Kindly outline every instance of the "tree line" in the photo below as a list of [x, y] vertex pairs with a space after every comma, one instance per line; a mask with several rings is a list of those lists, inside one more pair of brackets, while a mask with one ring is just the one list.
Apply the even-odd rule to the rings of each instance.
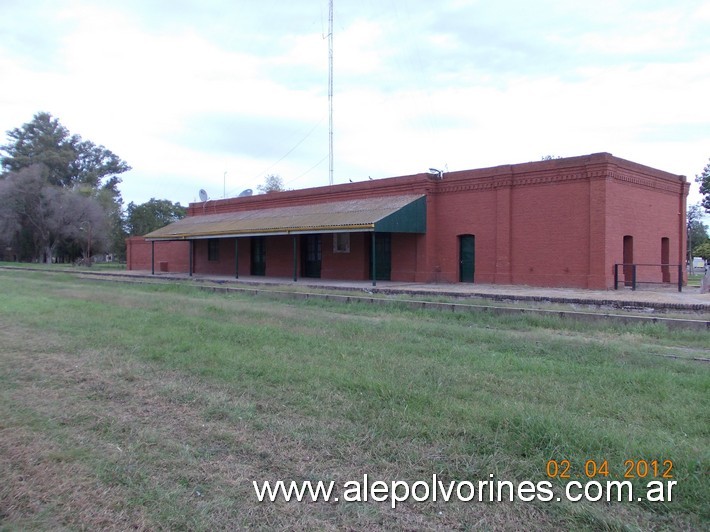
[[125, 256], [125, 240], [127, 236], [144, 234], [185, 216], [186, 208], [166, 200], [153, 199], [141, 205], [130, 203], [125, 210], [118, 186], [121, 182], [120, 175], [132, 169], [127, 163], [108, 149], [73, 134], [49, 113], [39, 112], [28, 123], [7, 132], [8, 143], [0, 147], [2, 171], [0, 177], [0, 259], [20, 261], [48, 262], [73, 262], [79, 259], [90, 261], [90, 255], [110, 253], [121, 257]]

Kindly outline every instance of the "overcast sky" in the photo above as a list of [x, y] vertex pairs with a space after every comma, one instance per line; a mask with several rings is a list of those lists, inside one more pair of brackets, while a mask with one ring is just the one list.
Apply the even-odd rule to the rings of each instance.
[[[574, 156], [603, 151], [676, 174], [685, 174], [692, 183], [690, 203], [700, 200], [694, 179], [710, 159], [710, 3], [706, 0], [510, 0], [334, 0], [334, 183], [419, 173], [433, 166], [450, 171], [540, 160], [543, 155]], [[256, 188], [268, 174], [280, 174], [289, 189], [328, 184], [328, 0], [0, 0], [0, 133], [23, 125], [39, 111], [48, 111], [72, 132], [110, 149], [132, 166], [120, 185], [124, 200], [140, 203], [153, 197], [186, 203], [196, 200], [201, 187], [214, 199]]]

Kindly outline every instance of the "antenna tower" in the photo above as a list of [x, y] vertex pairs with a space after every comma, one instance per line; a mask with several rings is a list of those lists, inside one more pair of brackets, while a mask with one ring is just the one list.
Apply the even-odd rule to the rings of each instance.
[[329, 32], [328, 36], [329, 52], [329, 69], [328, 90], [329, 112], [329, 185], [333, 185], [333, 18], [334, 20], [333, 12], [333, 0], [329, 0]]

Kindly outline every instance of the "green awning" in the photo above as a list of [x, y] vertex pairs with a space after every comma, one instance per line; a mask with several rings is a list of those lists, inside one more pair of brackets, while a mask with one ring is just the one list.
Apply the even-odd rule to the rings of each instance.
[[146, 240], [181, 240], [268, 235], [303, 234], [349, 232], [371, 232], [426, 233], [426, 197], [422, 195], [399, 195], [292, 206], [244, 210], [226, 213], [190, 216], [145, 235]]

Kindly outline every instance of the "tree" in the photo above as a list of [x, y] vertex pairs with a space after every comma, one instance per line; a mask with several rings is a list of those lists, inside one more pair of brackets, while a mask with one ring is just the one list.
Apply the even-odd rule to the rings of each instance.
[[180, 205], [179, 202], [173, 203], [168, 200], [158, 200], [151, 198], [148, 202], [138, 205], [133, 202], [129, 203], [126, 216], [126, 231], [129, 236], [144, 235], [159, 228], [163, 227], [186, 216], [187, 212], [187, 208]]
[[130, 170], [130, 166], [104, 147], [82, 139], [79, 135], [71, 135], [67, 129], [48, 113], [40, 112], [35, 115], [32, 121], [7, 132], [11, 142], [0, 147], [7, 155], [0, 158], [3, 168], [7, 171], [15, 172], [39, 163], [45, 168], [47, 184], [68, 188], [86, 187], [94, 189], [106, 188], [118, 193], [117, 186], [121, 181], [118, 175]]
[[78, 246], [85, 261], [90, 265], [91, 258], [94, 254], [111, 249], [111, 220], [101, 202], [96, 198], [79, 193], [60, 189], [59, 195], [61, 208], [60, 216], [52, 221], [64, 229], [60, 234], [63, 238], [61, 243]]
[[[2, 188], [9, 202], [0, 206], [4, 227], [15, 227], [11, 233], [14, 244], [23, 250], [21, 256], [52, 261], [52, 255], [59, 247], [70, 249], [79, 237], [56, 229], [53, 221], [59, 216], [72, 228], [85, 221], [85, 227], [92, 226], [93, 251], [109, 245], [116, 251], [125, 250], [122, 214], [122, 200], [118, 186], [121, 181], [119, 174], [130, 170], [130, 166], [109, 150], [71, 133], [47, 112], [36, 113], [31, 122], [7, 132], [10, 142], [0, 147], [0, 162], [6, 173], [0, 174], [0, 182], [9, 182]], [[101, 212], [102, 221], [95, 217], [97, 212]]]
[[689, 233], [689, 237], [691, 241], [691, 245], [694, 246], [702, 244], [709, 240], [708, 233], [708, 227], [700, 220], [695, 220], [690, 226]]
[[693, 248], [693, 257], [702, 257], [705, 261], [710, 261], [710, 240], [708, 240], [703, 243]]
[[693, 253], [696, 246], [702, 245], [710, 239], [708, 236], [708, 227], [702, 222], [703, 210], [700, 204], [696, 204], [688, 207], [687, 214], [687, 222], [688, 244], [687, 252], [688, 254], [688, 263], [692, 262]]
[[107, 223], [107, 250], [111, 251], [120, 257], [125, 257], [126, 244], [125, 241], [127, 235], [124, 228], [124, 215], [122, 206], [123, 202], [120, 195], [107, 188], [102, 188], [97, 191], [93, 191], [92, 195], [104, 209]]
[[7, 155], [0, 158], [3, 168], [10, 172], [16, 172], [34, 165], [42, 165], [47, 182], [54, 185], [64, 185], [70, 182], [69, 170], [74, 157], [74, 153], [68, 130], [59, 124], [58, 120], [54, 119], [47, 113], [37, 113], [31, 122], [24, 124], [21, 128], [17, 128], [7, 132], [10, 143], [0, 147]]
[[696, 180], [700, 185], [700, 193], [704, 196], [702, 200], [701, 205], [705, 210], [706, 212], [710, 212], [710, 162], [704, 167], [702, 174], [696, 176]]
[[272, 173], [271, 175], [266, 176], [265, 181], [263, 185], [258, 185], [257, 188], [261, 194], [269, 194], [271, 193], [285, 191], [285, 186], [281, 177]]
[[82, 224], [90, 226], [92, 230], [95, 249], [100, 249], [105, 242], [106, 220], [104, 209], [96, 200], [77, 191], [47, 185], [44, 178], [42, 166], [37, 164], [8, 174], [0, 185], [0, 230], [20, 249], [33, 249], [31, 258], [39, 262], [52, 262], [56, 250], [62, 243], [79, 242], [87, 239], [82, 233]]
[[694, 246], [702, 243], [709, 239], [708, 232], [708, 227], [702, 222], [703, 214], [703, 210], [701, 204], [688, 206], [687, 216], [688, 232], [691, 245]]

